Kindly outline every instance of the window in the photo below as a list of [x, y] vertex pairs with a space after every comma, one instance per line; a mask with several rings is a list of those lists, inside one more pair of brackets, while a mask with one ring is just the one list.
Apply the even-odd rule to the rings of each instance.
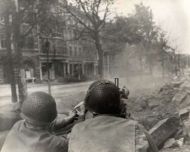
[[72, 38], [73, 36], [73, 31], [71, 29], [69, 32], [69, 37]]
[[73, 47], [69, 46], [69, 53], [72, 57], [72, 48]]
[[47, 41], [48, 40], [43, 39], [41, 43], [42, 45], [41, 44], [41, 49], [43, 53], [47, 53], [47, 50], [49, 53], [51, 46], [51, 42]]
[[83, 49], [79, 48], [79, 55], [82, 56], [82, 50]]
[[33, 49], [34, 47], [34, 38], [32, 37], [27, 37], [25, 41], [25, 46], [26, 48]]
[[6, 40], [1, 40], [1, 48], [6, 48]]
[[77, 47], [74, 48], [74, 54], [75, 52], [74, 56], [77, 56]]

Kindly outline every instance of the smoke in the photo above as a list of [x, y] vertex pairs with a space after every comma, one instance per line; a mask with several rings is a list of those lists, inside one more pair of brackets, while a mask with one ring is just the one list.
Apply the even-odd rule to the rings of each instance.
[[114, 82], [114, 78], [119, 78], [120, 80], [120, 87], [121, 89], [124, 85], [125, 86], [130, 90], [132, 96], [133, 95], [137, 95], [145, 92], [154, 90], [158, 88], [166, 82], [172, 76], [171, 73], [165, 68], [164, 70], [163, 68], [160, 61], [155, 58], [153, 58], [152, 62], [147, 62], [146, 58], [145, 56], [141, 56], [141, 47], [137, 46], [126, 46], [126, 47], [123, 52], [118, 53], [111, 58], [110, 61], [111, 63], [107, 70], [105, 66], [105, 73], [108, 79]]

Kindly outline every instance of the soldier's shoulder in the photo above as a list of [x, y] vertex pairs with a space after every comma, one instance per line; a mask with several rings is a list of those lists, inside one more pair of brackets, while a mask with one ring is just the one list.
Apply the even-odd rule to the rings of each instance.
[[90, 126], [93, 124], [94, 120], [93, 118], [88, 118], [90, 119], [87, 119], [84, 121], [79, 122], [73, 126], [71, 133], [71, 134], [75, 132], [77, 133], [78, 132], [84, 131], [87, 126], [89, 127]]
[[58, 136], [50, 134], [49, 133], [49, 138], [47, 139], [46, 140], [48, 144], [51, 149], [55, 148], [58, 149], [60, 148], [60, 151], [62, 147], [63, 149], [67, 148], [68, 144], [68, 139], [66, 137], [62, 136]]

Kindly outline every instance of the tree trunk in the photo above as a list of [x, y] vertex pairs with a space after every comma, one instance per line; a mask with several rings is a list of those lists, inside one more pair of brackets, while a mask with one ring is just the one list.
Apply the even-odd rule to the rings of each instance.
[[7, 12], [5, 16], [5, 20], [6, 34], [6, 46], [7, 50], [8, 62], [8, 70], [9, 80], [11, 87], [12, 102], [17, 102], [16, 84], [15, 77], [13, 62], [12, 52], [11, 45], [11, 34], [10, 19], [10, 14]]
[[25, 78], [23, 78], [23, 74], [21, 73], [23, 73], [21, 67], [22, 66], [18, 67], [18, 73], [19, 71], [18, 76], [18, 81], [17, 79], [18, 83], [18, 88], [19, 98], [19, 102], [22, 104], [24, 101], [26, 97], [27, 93], [27, 88], [25, 80]]
[[21, 102], [21, 103], [25, 100], [27, 92], [26, 94], [26, 83], [23, 78], [22, 69], [22, 40], [24, 39], [21, 39], [20, 26], [21, 22], [20, 24], [20, 18], [19, 9], [18, 7], [13, 17], [14, 31], [14, 47], [16, 55], [17, 66], [18, 74], [18, 81], [17, 79], [18, 85], [19, 98], [19, 102]]
[[102, 47], [100, 40], [100, 37], [98, 33], [95, 34], [95, 40], [94, 38], [95, 42], [95, 45], [97, 50], [98, 56], [98, 74], [100, 79], [102, 79], [104, 77], [103, 64], [103, 59], [104, 55]]

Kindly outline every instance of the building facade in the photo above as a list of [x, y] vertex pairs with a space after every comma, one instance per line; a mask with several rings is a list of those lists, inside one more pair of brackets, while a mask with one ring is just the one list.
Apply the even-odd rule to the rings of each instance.
[[[35, 36], [36, 31], [39, 28], [35, 28], [24, 40], [22, 51], [22, 67], [24, 70], [24, 77], [28, 80], [36, 79], [40, 81], [47, 80], [48, 76], [52, 80], [59, 80], [70, 79], [76, 80], [91, 79], [96, 77], [97, 71], [97, 56], [94, 44], [89, 38], [83, 39], [78, 39], [76, 40], [72, 39], [75, 35], [75, 29], [73, 25], [76, 25], [76, 21], [71, 17], [66, 22], [61, 29], [58, 34], [54, 34], [48, 37], [43, 36], [41, 35]], [[9, 64], [5, 58], [7, 54], [6, 45], [6, 39], [4, 30], [4, 26], [2, 23], [0, 26], [0, 82], [5, 83], [9, 81], [8, 78], [7, 64]], [[61, 17], [66, 17], [64, 12], [64, 15]], [[13, 54], [14, 57], [14, 51]]]

